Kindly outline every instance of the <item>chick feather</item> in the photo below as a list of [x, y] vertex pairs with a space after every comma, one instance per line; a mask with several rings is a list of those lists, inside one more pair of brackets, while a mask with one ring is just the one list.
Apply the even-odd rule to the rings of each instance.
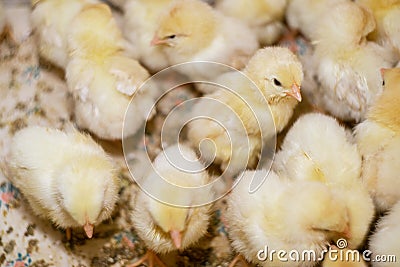
[[[161, 46], [171, 65], [191, 61], [210, 61], [222, 63], [239, 69], [243, 67], [258, 48], [258, 42], [255, 35], [248, 26], [237, 19], [225, 16], [220, 12], [214, 9], [206, 3], [199, 0], [173, 1], [167, 9], [160, 15], [152, 44]], [[219, 73], [210, 71], [201, 64], [185, 68], [183, 72], [191, 78], [196, 79], [210, 79], [216, 77]]]
[[[324, 184], [313, 181], [291, 180], [278, 176], [274, 171], [259, 170], [255, 171], [245, 171], [231, 193], [228, 197], [228, 206], [226, 218], [229, 222], [228, 232], [233, 248], [244, 256], [250, 262], [264, 266], [315, 266], [318, 258], [332, 240], [339, 236], [343, 236], [346, 231], [348, 222], [348, 215], [347, 208], [341, 200], [341, 196]], [[292, 261], [287, 254], [288, 261], [281, 261], [276, 257], [269, 257], [263, 262], [257, 256], [259, 251], [267, 247], [269, 252], [283, 250], [289, 253], [293, 250], [297, 251], [301, 255], [304, 250], [315, 250], [316, 259]], [[255, 193], [249, 193], [250, 181], [256, 176], [266, 177], [265, 181]]]
[[11, 181], [23, 194], [36, 215], [51, 221], [57, 226], [64, 229], [69, 228], [83, 227], [88, 237], [92, 237], [94, 227], [110, 217], [117, 199], [119, 187], [119, 182], [114, 165], [111, 159], [98, 144], [93, 141], [90, 136], [82, 134], [75, 130], [65, 132], [55, 129], [31, 126], [16, 133], [11, 142], [10, 156], [7, 160], [7, 165], [10, 173], [9, 177]]
[[240, 0], [217, 0], [215, 4], [215, 8], [224, 14], [239, 19], [247, 24], [250, 28], [254, 30], [258, 38], [259, 43], [263, 46], [266, 45], [270, 45], [276, 42], [283, 32], [284, 27], [283, 22], [287, 1], [288, 0], [256, 0], [252, 1]]
[[[268, 140], [285, 127], [292, 115], [294, 107], [301, 99], [300, 88], [303, 77], [302, 67], [295, 55], [286, 48], [276, 47], [267, 47], [258, 51], [251, 59], [243, 72], [250, 80], [242, 78], [241, 73], [224, 73], [217, 82], [230, 87], [231, 90], [225, 89], [217, 89], [212, 93], [206, 95], [197, 102], [193, 108], [192, 114], [193, 118], [201, 116], [212, 119], [196, 119], [189, 123], [188, 138], [194, 148], [200, 147], [202, 155], [207, 161], [212, 161], [215, 153], [215, 163], [220, 164], [223, 170], [230, 164], [229, 174], [234, 175], [246, 166], [246, 161], [249, 167], [256, 165], [262, 144], [262, 140]], [[214, 145], [209, 142], [205, 142], [200, 145], [201, 140], [210, 139]], [[243, 140], [248, 140], [248, 145]], [[226, 128], [220, 127], [219, 123]], [[230, 148], [233, 143], [234, 149]]]
[[152, 116], [148, 111], [153, 99], [157, 93], [157, 89], [154, 85], [143, 88], [139, 88], [150, 75], [136, 60], [126, 57], [123, 53], [123, 46], [124, 42], [122, 35], [115, 22], [108, 6], [104, 4], [96, 4], [85, 7], [73, 20], [70, 27], [68, 46], [70, 50], [70, 60], [67, 66], [66, 73], [67, 84], [75, 99], [75, 114], [78, 127], [86, 128], [100, 137], [106, 139], [121, 139], [122, 135], [124, 115], [133, 96], [131, 108], [136, 114], [137, 121], [126, 124], [125, 133], [129, 135], [134, 133], [139, 127], [141, 122]]
[[[184, 249], [194, 244], [206, 233], [210, 217], [209, 211], [211, 205], [195, 206], [195, 203], [209, 203], [212, 199], [212, 191], [205, 191], [201, 194], [193, 194], [191, 190], [166, 189], [165, 185], [156, 182], [161, 178], [168, 182], [178, 186], [189, 187], [201, 187], [208, 183], [210, 178], [203, 165], [199, 162], [195, 153], [192, 149], [185, 145], [181, 144], [176, 144], [167, 148], [156, 157], [153, 163], [154, 169], [149, 172], [148, 176], [144, 178], [141, 183], [141, 187], [155, 193], [151, 196], [142, 190], [138, 194], [135, 201], [132, 216], [133, 223], [136, 231], [149, 249], [157, 253], [165, 253], [179, 249]], [[182, 169], [170, 162], [170, 160], [175, 160], [177, 154], [194, 165], [188, 169], [184, 168]], [[173, 205], [178, 199], [181, 206]], [[154, 198], [159, 196], [161, 199]], [[166, 155], [170, 155], [170, 159]]]
[[374, 215], [374, 207], [373, 202], [361, 180], [361, 157], [357, 149], [357, 145], [352, 143], [349, 139], [349, 134], [335, 119], [329, 116], [317, 113], [312, 113], [303, 116], [298, 119], [290, 129], [284, 140], [280, 151], [276, 154], [273, 167], [276, 172], [292, 179], [308, 181], [317, 181], [325, 184], [339, 191], [343, 200], [347, 207], [349, 214], [349, 221], [348, 246], [351, 248], [357, 248], [362, 244], [367, 234]]
[[400, 110], [400, 82], [400, 68], [392, 68], [394, 69], [383, 70], [383, 78], [384, 82], [383, 91], [375, 103], [371, 107], [367, 114], [367, 119], [355, 127], [356, 138], [359, 150], [363, 158], [362, 169], [362, 179], [374, 200], [377, 210], [382, 211], [386, 210], [400, 200], [400, 184], [397, 170], [400, 163], [398, 153], [400, 146], [400, 121], [397, 115]]

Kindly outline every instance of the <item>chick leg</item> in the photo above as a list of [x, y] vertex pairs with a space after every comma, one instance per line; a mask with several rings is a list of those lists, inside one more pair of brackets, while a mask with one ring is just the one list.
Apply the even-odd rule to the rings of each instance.
[[248, 266], [247, 267], [249, 266], [247, 262], [243, 257], [242, 255], [238, 254], [231, 262], [228, 267], [234, 267], [238, 262], [242, 262], [244, 266]]
[[66, 232], [66, 237], [67, 241], [70, 241], [72, 237], [72, 229], [71, 228], [67, 228], [65, 234]]
[[148, 250], [144, 256], [136, 262], [130, 265], [127, 266], [130, 267], [136, 267], [146, 262], [148, 262], [148, 267], [156, 267], [154, 266], [166, 267], [166, 266], [153, 251], [149, 250]]

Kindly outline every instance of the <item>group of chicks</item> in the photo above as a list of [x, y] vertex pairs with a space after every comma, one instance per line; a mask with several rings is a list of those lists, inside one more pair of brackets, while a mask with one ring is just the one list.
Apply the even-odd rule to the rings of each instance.
[[[146, 255], [132, 266], [138, 266], [147, 260], [150, 266], [163, 264], [155, 253], [164, 253], [194, 245], [206, 233], [215, 192], [210, 187], [205, 194], [194, 194], [189, 191], [166, 188], [155, 182], [159, 177], [178, 187], [203, 187], [216, 179], [208, 171], [206, 162], [217, 164], [228, 178], [236, 177], [233, 188], [227, 196], [228, 208], [225, 218], [229, 223], [229, 236], [232, 246], [241, 256], [234, 259], [231, 266], [241, 260], [265, 266], [317, 266], [318, 261], [282, 262], [277, 259], [262, 261], [257, 257], [258, 251], [266, 246], [272, 250], [298, 251], [313, 250], [319, 254], [342, 238], [348, 241], [347, 249], [359, 249], [366, 244], [374, 254], [392, 254], [400, 257], [399, 245], [400, 229], [396, 224], [400, 219], [400, 184], [397, 180], [400, 146], [400, 68], [393, 68], [400, 58], [400, 0], [287, 0], [216, 0], [211, 4], [198, 0], [138, 0], [110, 1], [124, 12], [117, 20], [109, 6], [96, 0], [32, 0], [32, 23], [37, 36], [40, 57], [64, 70], [66, 83], [74, 99], [74, 116], [76, 125], [103, 139], [116, 140], [135, 134], [142, 121], [151, 120], [156, 111], [148, 112], [162, 93], [158, 84], [143, 83], [154, 73], [174, 64], [197, 61], [211, 61], [225, 64], [241, 71], [211, 71], [201, 64], [181, 69], [183, 74], [195, 81], [212, 81], [229, 89], [200, 84], [195, 88], [204, 95], [192, 108], [193, 117], [203, 117], [187, 123], [187, 142], [170, 145], [154, 159], [153, 168], [141, 181], [141, 186], [155, 193], [162, 201], [156, 200], [143, 191], [138, 193], [131, 216], [135, 229], [148, 248]], [[15, 134], [7, 162], [7, 171], [11, 180], [21, 191], [37, 215], [49, 219], [57, 226], [64, 229], [82, 227], [89, 238], [93, 236], [94, 227], [110, 217], [118, 197], [119, 181], [112, 158], [88, 134], [84, 134], [72, 127], [64, 131], [36, 126], [23, 129]], [[330, 114], [313, 113], [301, 116], [291, 127], [274, 159], [264, 165], [258, 164], [264, 144], [270, 141], [288, 125], [296, 106], [305, 96], [316, 109]], [[287, 30], [284, 20], [290, 28], [298, 31], [311, 42], [311, 54], [298, 56], [286, 47], [273, 46]], [[196, 173], [172, 165], [167, 154], [183, 156], [183, 160], [194, 163]], [[367, 266], [365, 262], [334, 262], [325, 257], [322, 266]], [[124, 125], [124, 118], [128, 105], [133, 108], [135, 121]], [[375, 215], [389, 212], [379, 220], [374, 234], [368, 237]], [[352, 129], [346, 128], [334, 118], [359, 123]], [[263, 180], [254, 192], [248, 192], [253, 180]], [[372, 262], [373, 266], [391, 266], [381, 262]], [[167, 204], [178, 202], [182, 207]]]

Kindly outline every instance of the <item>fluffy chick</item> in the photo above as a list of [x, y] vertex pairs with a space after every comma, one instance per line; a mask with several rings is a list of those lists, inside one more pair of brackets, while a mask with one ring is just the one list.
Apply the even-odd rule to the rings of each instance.
[[[385, 216], [381, 217], [377, 224], [375, 232], [370, 238], [369, 243], [369, 250], [373, 253], [371, 258], [373, 259], [377, 255], [385, 256], [383, 255], [394, 255], [398, 261], [400, 257], [400, 248], [399, 244], [400, 230], [399, 222], [400, 218], [400, 202], [397, 202]], [[384, 267], [395, 266], [399, 263], [393, 262], [388, 261], [386, 262], [372, 261], [372, 267]]]
[[[66, 68], [68, 61], [68, 34], [72, 20], [81, 10], [85, 6], [98, 1], [94, 0], [59, 0], [55, 1], [45, 0], [32, 0], [33, 9], [31, 15], [31, 21], [38, 38], [38, 44], [40, 56], [55, 65], [64, 69]], [[61, 10], [63, 12], [57, 12]]]
[[255, 31], [259, 41], [262, 46], [267, 45], [271, 45], [277, 41], [283, 32], [284, 27], [283, 22], [287, 1], [288, 0], [257, 0], [253, 1], [239, 0], [217, 0], [215, 4], [215, 8], [225, 14], [225, 15], [237, 18], [245, 22], [249, 27]]
[[[208, 141], [201, 144], [201, 154], [208, 161], [213, 161], [215, 152], [215, 163], [221, 164], [221, 168], [225, 170], [230, 165], [229, 175], [235, 175], [243, 169], [243, 162], [248, 162], [247, 166], [255, 167], [260, 150], [262, 139], [267, 140], [277, 132], [281, 132], [292, 116], [294, 108], [301, 99], [300, 88], [303, 78], [302, 67], [296, 56], [286, 48], [278, 47], [267, 47], [258, 51], [250, 60], [243, 72], [254, 84], [246, 80], [234, 78], [241, 74], [233, 73], [227, 73], [221, 79], [238, 82], [229, 88], [236, 92], [234, 93], [226, 89], [217, 89], [214, 93], [208, 94], [197, 102], [192, 111], [193, 117], [204, 116], [217, 120], [203, 119], [193, 120], [188, 126], [188, 138], [193, 146], [198, 148], [202, 140], [208, 139], [214, 142], [214, 147]], [[259, 121], [263, 114], [272, 115], [264, 121]], [[239, 142], [232, 150], [231, 139]], [[222, 124], [226, 129], [221, 128], [218, 123]], [[243, 141], [249, 140], [249, 146]], [[227, 108], [222, 109], [221, 104]], [[269, 108], [270, 113], [266, 112]]]
[[384, 48], [373, 42], [366, 41], [366, 36], [375, 28], [375, 23], [372, 15], [365, 9], [350, 1], [347, 1], [333, 6], [321, 22], [320, 32], [318, 32], [317, 41], [315, 47], [315, 55], [317, 62], [317, 78], [321, 85], [314, 93], [317, 95], [320, 102], [319, 106], [332, 114], [342, 120], [359, 121], [363, 119], [368, 108], [374, 101], [376, 97], [381, 91], [381, 86], [382, 80], [379, 74], [379, 69], [383, 67], [390, 67], [394, 64], [393, 57]]
[[375, 29], [368, 36], [368, 38], [379, 43], [388, 49], [392, 49], [395, 57], [396, 56], [398, 60], [400, 56], [400, 32], [398, 26], [400, 22], [400, 0], [382, 0], [378, 1], [370, 0], [357, 0], [356, 2], [370, 10], [373, 14], [377, 25]]
[[350, 0], [288, 0], [288, 3], [286, 13], [286, 21], [290, 28], [294, 30], [299, 31], [309, 40], [314, 40], [316, 36], [316, 30], [318, 27], [314, 26], [319, 23], [324, 14], [328, 12], [335, 5], [339, 3], [348, 1]]
[[349, 135], [346, 131], [334, 118], [318, 113], [313, 113], [301, 116], [290, 129], [285, 138], [280, 151], [276, 154], [273, 168], [280, 174], [295, 180], [318, 181], [327, 185], [340, 191], [341, 195], [347, 206], [349, 213], [349, 236], [347, 241], [350, 248], [356, 248], [360, 246], [364, 240], [374, 215], [374, 207], [373, 202], [368, 193], [361, 180], [361, 158], [357, 149], [357, 145], [350, 142]]
[[[147, 246], [149, 250], [159, 253], [166, 253], [178, 249], [182, 250], [192, 245], [196, 242], [206, 233], [210, 217], [209, 210], [211, 205], [195, 206], [201, 203], [209, 203], [212, 199], [212, 195], [211, 191], [202, 191], [202, 194], [194, 194], [191, 190], [183, 191], [176, 188], [165, 187], [168, 184], [160, 184], [160, 179], [164, 179], [168, 183], [181, 187], [201, 187], [208, 183], [210, 178], [203, 165], [199, 162], [195, 152], [188, 147], [182, 144], [177, 144], [167, 148], [154, 159], [153, 168], [142, 182], [141, 187], [149, 192], [154, 192], [153, 197], [142, 190], [137, 195], [132, 216], [132, 220], [137, 233]], [[180, 155], [189, 165], [178, 166], [174, 165], [182, 162], [174, 163], [177, 159], [176, 155]], [[169, 204], [179, 202], [180, 206]]]
[[172, 1], [173, 0], [128, 0], [124, 6], [124, 17], [123, 30], [124, 34], [139, 55], [138, 59], [152, 72], [156, 72], [165, 68], [169, 65], [166, 55], [160, 46], [154, 46], [150, 44], [157, 28], [157, 23], [161, 14]]
[[70, 60], [66, 69], [66, 80], [75, 100], [75, 115], [78, 126], [89, 130], [104, 139], [121, 139], [122, 134], [124, 115], [133, 96], [134, 98], [130, 107], [136, 114], [133, 118], [138, 120], [125, 124], [124, 133], [128, 135], [133, 134], [145, 120], [152, 116], [147, 111], [151, 105], [157, 91], [155, 86], [138, 89], [149, 76], [148, 72], [136, 60], [126, 57], [123, 53], [123, 40], [122, 35], [113, 18], [109, 7], [104, 4], [93, 4], [85, 7], [73, 20], [69, 26], [70, 28], [68, 44], [70, 52]]
[[[207, 4], [199, 0], [187, 0], [183, 1], [174, 1], [164, 13], [159, 17], [158, 26], [152, 41], [152, 45], [160, 45], [167, 56], [169, 63], [174, 64], [191, 61], [212, 61], [222, 63], [239, 69], [243, 67], [258, 48], [258, 42], [256, 36], [247, 25], [236, 19], [225, 16]], [[219, 73], [210, 71], [201, 64], [188, 67], [182, 71], [191, 78], [196, 79], [210, 79], [216, 77]]]
[[82, 227], [89, 238], [93, 235], [94, 226], [109, 218], [116, 202], [119, 188], [119, 181], [111, 159], [98, 144], [93, 141], [88, 135], [84, 135], [74, 130], [67, 132], [49, 128], [33, 126], [24, 129], [16, 133], [12, 140], [8, 165], [11, 181], [23, 194], [36, 215], [50, 220], [57, 226], [64, 229], [78, 227]]
[[[244, 256], [248, 261], [265, 266], [315, 266], [318, 260], [292, 262], [287, 254], [288, 261], [279, 261], [277, 257], [269, 257], [264, 261], [260, 261], [257, 257], [259, 250], [268, 247], [268, 254], [272, 250], [283, 250], [288, 253], [294, 249], [300, 253], [305, 250], [314, 250], [318, 258], [330, 242], [338, 237], [345, 236], [348, 226], [348, 215], [346, 207], [341, 200], [340, 196], [333, 191], [327, 186], [321, 183], [309, 181], [290, 181], [277, 175], [272, 171], [258, 170], [244, 172], [239, 182], [228, 197], [228, 206], [226, 217], [230, 224], [228, 230], [233, 248]], [[267, 178], [255, 193], [249, 193], [249, 185], [254, 176]]]
[[400, 149], [400, 121], [398, 115], [400, 111], [400, 68], [382, 70], [384, 84], [382, 93], [367, 114], [367, 119], [363, 122], [356, 126], [355, 130], [358, 147], [363, 158], [362, 169], [362, 179], [372, 196], [379, 211], [383, 211], [388, 209], [400, 200], [400, 182], [398, 178], [398, 167], [400, 163], [398, 152]]

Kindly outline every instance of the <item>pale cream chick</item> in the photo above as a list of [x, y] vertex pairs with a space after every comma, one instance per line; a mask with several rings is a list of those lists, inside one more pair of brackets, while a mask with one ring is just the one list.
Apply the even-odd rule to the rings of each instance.
[[395, 59], [391, 56], [390, 52], [373, 42], [366, 41], [366, 37], [375, 27], [374, 17], [365, 9], [352, 2], [348, 1], [343, 3], [338, 4], [331, 8], [321, 21], [316, 43], [315, 46], [315, 57], [317, 61], [316, 73], [320, 86], [314, 92], [319, 103], [316, 103], [320, 108], [327, 111], [339, 119], [349, 121], [360, 121], [365, 118], [365, 114], [369, 106], [373, 103], [377, 96], [381, 91], [381, 86], [382, 80], [379, 74], [379, 69], [383, 67], [390, 67], [395, 63]]
[[158, 19], [163, 12], [172, 1], [173, 0], [127, 0], [124, 6], [123, 33], [133, 46], [139, 56], [138, 58], [143, 65], [153, 72], [159, 71], [169, 66], [167, 58], [162, 48], [163, 47], [151, 45], [151, 42], [158, 25]]
[[84, 7], [90, 4], [99, 2], [95, 0], [59, 0], [55, 1], [45, 0], [32, 0], [33, 9], [31, 15], [31, 19], [32, 25], [37, 36], [40, 56], [51, 63], [64, 69], [66, 68], [68, 61], [68, 34], [72, 20], [82, 9]]
[[249, 27], [255, 31], [259, 42], [262, 46], [274, 44], [282, 34], [284, 29], [283, 21], [287, 4], [287, 0], [255, 0], [251, 1], [243, 0], [217, 0], [215, 4], [215, 8], [225, 14], [225, 15], [237, 18], [246, 23]]
[[68, 45], [70, 52], [70, 59], [66, 71], [66, 80], [75, 100], [75, 115], [78, 126], [89, 130], [98, 136], [105, 139], [121, 139], [125, 113], [132, 98], [131, 111], [137, 113], [132, 118], [136, 119], [125, 126], [124, 133], [128, 135], [133, 134], [146, 119], [153, 115], [148, 113], [158, 89], [154, 86], [143, 88], [139, 88], [150, 75], [136, 60], [126, 57], [123, 53], [123, 40], [122, 35], [113, 18], [109, 7], [104, 4], [89, 5], [81, 11], [73, 20], [70, 26]]
[[[148, 253], [140, 260], [131, 266], [137, 266], [145, 260], [153, 261], [156, 256], [153, 252], [161, 254], [180, 249], [181, 250], [193, 245], [207, 232], [210, 216], [210, 205], [199, 205], [211, 202], [213, 195], [211, 191], [206, 189], [200, 193], [193, 193], [190, 188], [204, 186], [210, 182], [210, 178], [203, 164], [199, 162], [195, 152], [190, 148], [182, 144], [176, 144], [162, 151], [155, 159], [153, 163], [153, 168], [143, 182], [141, 183], [142, 189], [146, 189], [151, 195], [149, 195], [142, 190], [138, 193], [134, 205], [134, 210], [132, 214], [132, 220], [136, 231], [149, 249]], [[159, 179], [163, 179], [169, 183], [182, 187], [189, 187], [190, 190], [181, 190], [185, 188], [167, 187], [167, 184], [161, 184]], [[186, 162], [176, 162], [178, 153]], [[172, 155], [169, 159], [167, 155]], [[173, 164], [183, 164], [182, 166]]]
[[[203, 158], [209, 162], [213, 160], [215, 152], [215, 163], [220, 164], [223, 171], [229, 166], [228, 175], [234, 175], [248, 167], [254, 167], [257, 162], [262, 144], [262, 141], [266, 141], [284, 128], [293, 114], [293, 109], [301, 99], [300, 88], [303, 77], [302, 67], [296, 56], [286, 48], [276, 47], [268, 47], [258, 51], [251, 59], [243, 72], [250, 80], [242, 78], [240, 73], [226, 73], [216, 82], [227, 85], [228, 89], [216, 89], [214, 93], [208, 94], [197, 102], [192, 111], [193, 117], [204, 116], [212, 119], [197, 119], [188, 124], [188, 139], [195, 148], [200, 148]], [[210, 141], [200, 142], [207, 139]]]
[[400, 200], [400, 183], [398, 169], [400, 162], [398, 155], [400, 148], [400, 120], [398, 115], [400, 111], [400, 68], [382, 70], [384, 83], [383, 91], [375, 103], [370, 109], [367, 114], [367, 119], [363, 122], [356, 126], [355, 131], [358, 148], [363, 158], [362, 173], [362, 179], [374, 200], [378, 211], [383, 211], [388, 209]]
[[343, 200], [347, 207], [349, 214], [349, 227], [347, 240], [349, 248], [358, 248], [363, 242], [367, 234], [374, 215], [374, 207], [373, 202], [361, 180], [361, 157], [357, 149], [357, 145], [352, 143], [346, 130], [333, 118], [329, 116], [317, 113], [305, 114], [297, 120], [286, 135], [280, 151], [276, 154], [273, 169], [281, 175], [297, 180], [312, 181], [321, 182], [339, 191]]
[[[256, 36], [247, 25], [236, 19], [225, 16], [207, 4], [199, 0], [186, 0], [184, 1], [174, 1], [164, 13], [160, 17], [152, 42], [153, 45], [160, 45], [167, 56], [168, 60], [171, 65], [190, 61], [210, 61], [222, 63], [239, 69], [243, 67], [258, 48], [258, 42]], [[222, 73], [211, 71], [202, 64], [194, 65], [187, 67], [181, 71], [192, 79], [210, 79], [215, 77]]]
[[67, 132], [49, 128], [31, 126], [16, 133], [12, 140], [10, 154], [8, 161], [9, 177], [11, 181], [22, 193], [36, 215], [50, 220], [58, 227], [65, 229], [70, 228], [82, 227], [90, 239], [93, 235], [93, 227], [110, 217], [115, 205], [118, 196], [119, 182], [113, 162], [100, 146], [87, 135], [82, 134], [75, 130]]
[[[347, 208], [341, 200], [341, 196], [324, 184], [311, 181], [291, 180], [280, 177], [272, 171], [259, 170], [244, 172], [236, 186], [228, 197], [228, 209], [225, 217], [229, 222], [228, 232], [232, 245], [236, 252], [241, 253], [247, 261], [264, 266], [314, 266], [318, 264], [318, 259], [331, 241], [346, 236], [349, 221]], [[304, 250], [314, 250], [316, 259], [294, 261], [290, 259], [288, 253], [293, 250], [299, 251], [300, 256]], [[264, 182], [255, 193], [249, 193], [249, 185], [255, 175], [261, 177], [266, 177]], [[281, 261], [277, 258], [277, 254], [271, 256], [271, 250], [283, 250], [287, 252], [285, 256], [289, 261]], [[258, 252], [264, 250], [267, 245], [267, 254]], [[260, 260], [258, 256], [263, 257], [267, 256], [265, 261]]]
[[[400, 248], [399, 244], [400, 232], [400, 227], [399, 223], [400, 219], [400, 202], [397, 202], [390, 210], [387, 214], [380, 218], [377, 224], [375, 231], [369, 239], [369, 245], [368, 249], [372, 252], [371, 258], [372, 260], [372, 267], [393, 267], [398, 265], [398, 261], [400, 258]], [[374, 258], [378, 256], [378, 254], [380, 258]]]

